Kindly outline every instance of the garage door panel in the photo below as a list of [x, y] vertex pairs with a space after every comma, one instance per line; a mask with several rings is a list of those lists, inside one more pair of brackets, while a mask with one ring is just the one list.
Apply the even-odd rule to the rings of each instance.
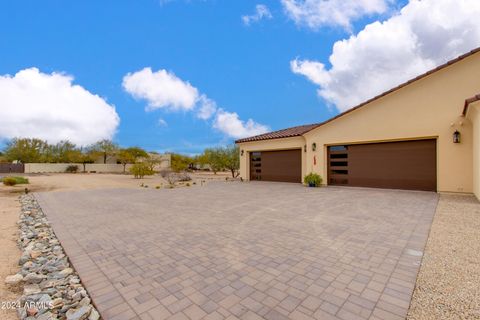
[[[297, 149], [293, 150], [267, 151], [255, 152], [255, 158], [252, 158], [253, 152], [251, 155], [251, 180], [273, 181], [280, 182], [301, 182], [301, 150]], [[261, 162], [260, 169], [253, 169], [256, 171], [252, 171], [254, 165], [258, 166], [258, 162]], [[260, 161], [257, 160], [259, 155]]]
[[[409, 141], [352, 145], [346, 146], [348, 157], [348, 164], [344, 167], [348, 172], [345, 185], [356, 186], [421, 190], [436, 190], [436, 140], [419, 140], [417, 141]], [[331, 175], [335, 173], [331, 168], [338, 168], [331, 166], [329, 172]]]

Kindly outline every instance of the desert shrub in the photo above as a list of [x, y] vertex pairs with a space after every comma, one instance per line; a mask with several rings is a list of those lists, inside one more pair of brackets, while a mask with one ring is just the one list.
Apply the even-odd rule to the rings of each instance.
[[65, 171], [68, 173], [77, 173], [79, 169], [80, 168], [76, 165], [71, 165], [67, 166], [67, 167]]
[[154, 175], [154, 171], [146, 164], [142, 162], [143, 163], [137, 163], [131, 166], [130, 171], [134, 176], [134, 178], [139, 179], [141, 179], [148, 175]]
[[12, 177], [15, 179], [17, 184], [29, 184], [29, 182], [28, 178], [17, 176]]
[[321, 176], [315, 173], [310, 173], [304, 177], [304, 183], [308, 185], [309, 186], [315, 187], [319, 187], [321, 185], [322, 181], [322, 180]]
[[183, 182], [187, 181], [191, 181], [193, 179], [186, 173], [179, 173], [178, 175], [177, 173], [178, 179], [178, 181]]
[[2, 179], [4, 185], [7, 186], [13, 186], [17, 184], [16, 180], [12, 177], [6, 177]]
[[177, 175], [172, 173], [173, 174], [169, 174], [166, 178], [169, 184], [169, 185], [173, 185], [177, 182], [179, 181]]
[[160, 189], [162, 187], [158, 185], [154, 188], [156, 189]]
[[15, 176], [11, 177], [6, 177], [2, 179], [4, 185], [13, 186], [13, 185], [22, 184], [28, 184], [29, 182], [30, 181], [26, 178], [18, 176]]

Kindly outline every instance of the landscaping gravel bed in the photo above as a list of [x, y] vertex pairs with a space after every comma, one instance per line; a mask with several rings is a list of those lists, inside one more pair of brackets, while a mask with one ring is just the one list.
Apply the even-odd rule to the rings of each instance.
[[20, 231], [18, 243], [23, 252], [19, 262], [21, 269], [18, 273], [7, 277], [4, 281], [10, 286], [23, 286], [23, 294], [18, 302], [12, 302], [12, 307], [16, 307], [20, 319], [35, 320], [63, 319], [72, 320], [99, 320], [100, 316], [92, 304], [89, 296], [76, 273], [72, 268], [61, 246], [45, 216], [32, 195], [23, 195], [20, 199], [22, 209], [18, 223]]
[[480, 319], [480, 204], [474, 196], [442, 194], [437, 209], [430, 233], [407, 319]]

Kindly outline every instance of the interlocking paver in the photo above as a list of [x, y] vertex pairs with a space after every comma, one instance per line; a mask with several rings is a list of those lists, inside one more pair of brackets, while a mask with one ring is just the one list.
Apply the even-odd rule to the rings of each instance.
[[435, 193], [355, 188], [307, 188], [293, 183], [212, 183], [206, 186], [167, 190], [91, 190], [75, 192], [37, 194], [36, 196], [98, 309], [104, 319], [184, 319], [188, 320], [253, 319], [320, 319], [405, 318], [421, 257], [438, 198]]

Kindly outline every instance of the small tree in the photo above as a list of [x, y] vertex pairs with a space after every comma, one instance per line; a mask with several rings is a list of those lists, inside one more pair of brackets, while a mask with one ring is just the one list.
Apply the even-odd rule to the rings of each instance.
[[215, 148], [213, 149], [206, 149], [202, 157], [203, 157], [205, 162], [209, 165], [211, 170], [216, 174], [218, 172], [223, 170], [224, 169], [224, 165], [221, 154], [219, 151], [219, 148]]
[[136, 163], [130, 168], [130, 172], [133, 174], [135, 179], [142, 179], [147, 175], [152, 175], [155, 173], [154, 172], [147, 164], [140, 162], [141, 163]]
[[2, 153], [4, 152], [0, 152], [0, 163], [3, 163], [8, 162], [8, 161], [4, 154]]
[[179, 172], [184, 171], [190, 168], [194, 162], [194, 160], [190, 157], [184, 155], [176, 154], [172, 154], [171, 157], [171, 167], [174, 172]]
[[135, 161], [136, 161], [141, 158], [149, 158], [149, 154], [143, 149], [139, 147], [131, 147], [124, 149], [125, 150], [132, 155], [135, 159]]
[[81, 163], [83, 166], [83, 172], [86, 172], [86, 164], [90, 163], [94, 163], [95, 160], [97, 155], [96, 153], [88, 150], [82, 151], [84, 150], [76, 150], [71, 152], [70, 151], [69, 157], [70, 161], [68, 162], [77, 163]]
[[107, 162], [107, 157], [115, 155], [118, 150], [118, 146], [110, 140], [105, 139], [98, 142], [91, 146], [91, 150], [97, 152], [103, 156], [103, 161], [105, 165]]
[[224, 168], [230, 170], [231, 173], [233, 178], [236, 178], [239, 174], [240, 160], [239, 153], [239, 149], [237, 146], [233, 145], [222, 149], [221, 151], [223, 162]]
[[131, 148], [121, 149], [117, 154], [117, 159], [123, 166], [123, 171], [125, 174], [126, 170], [126, 165], [135, 163], [140, 158], [148, 159], [149, 155], [146, 151], [138, 147], [129, 147]]
[[5, 157], [9, 162], [17, 160], [23, 163], [31, 163], [42, 162], [42, 156], [48, 147], [48, 143], [40, 139], [32, 138], [13, 138], [7, 145], [5, 149]]
[[128, 164], [135, 163], [136, 158], [135, 157], [135, 156], [126, 149], [123, 149], [119, 151], [117, 155], [117, 159], [123, 166], [123, 171], [125, 174], [126, 170], [126, 165]]
[[233, 145], [231, 146], [214, 148], [210, 149], [206, 149], [202, 155], [198, 158], [200, 162], [208, 164], [214, 173], [224, 170], [229, 170], [234, 178], [238, 176], [239, 164], [239, 150], [237, 146]]
[[57, 163], [67, 163], [72, 162], [73, 158], [75, 157], [78, 150], [76, 147], [76, 145], [67, 140], [63, 140], [53, 145], [48, 145], [44, 152], [43, 157], [44, 162]]

